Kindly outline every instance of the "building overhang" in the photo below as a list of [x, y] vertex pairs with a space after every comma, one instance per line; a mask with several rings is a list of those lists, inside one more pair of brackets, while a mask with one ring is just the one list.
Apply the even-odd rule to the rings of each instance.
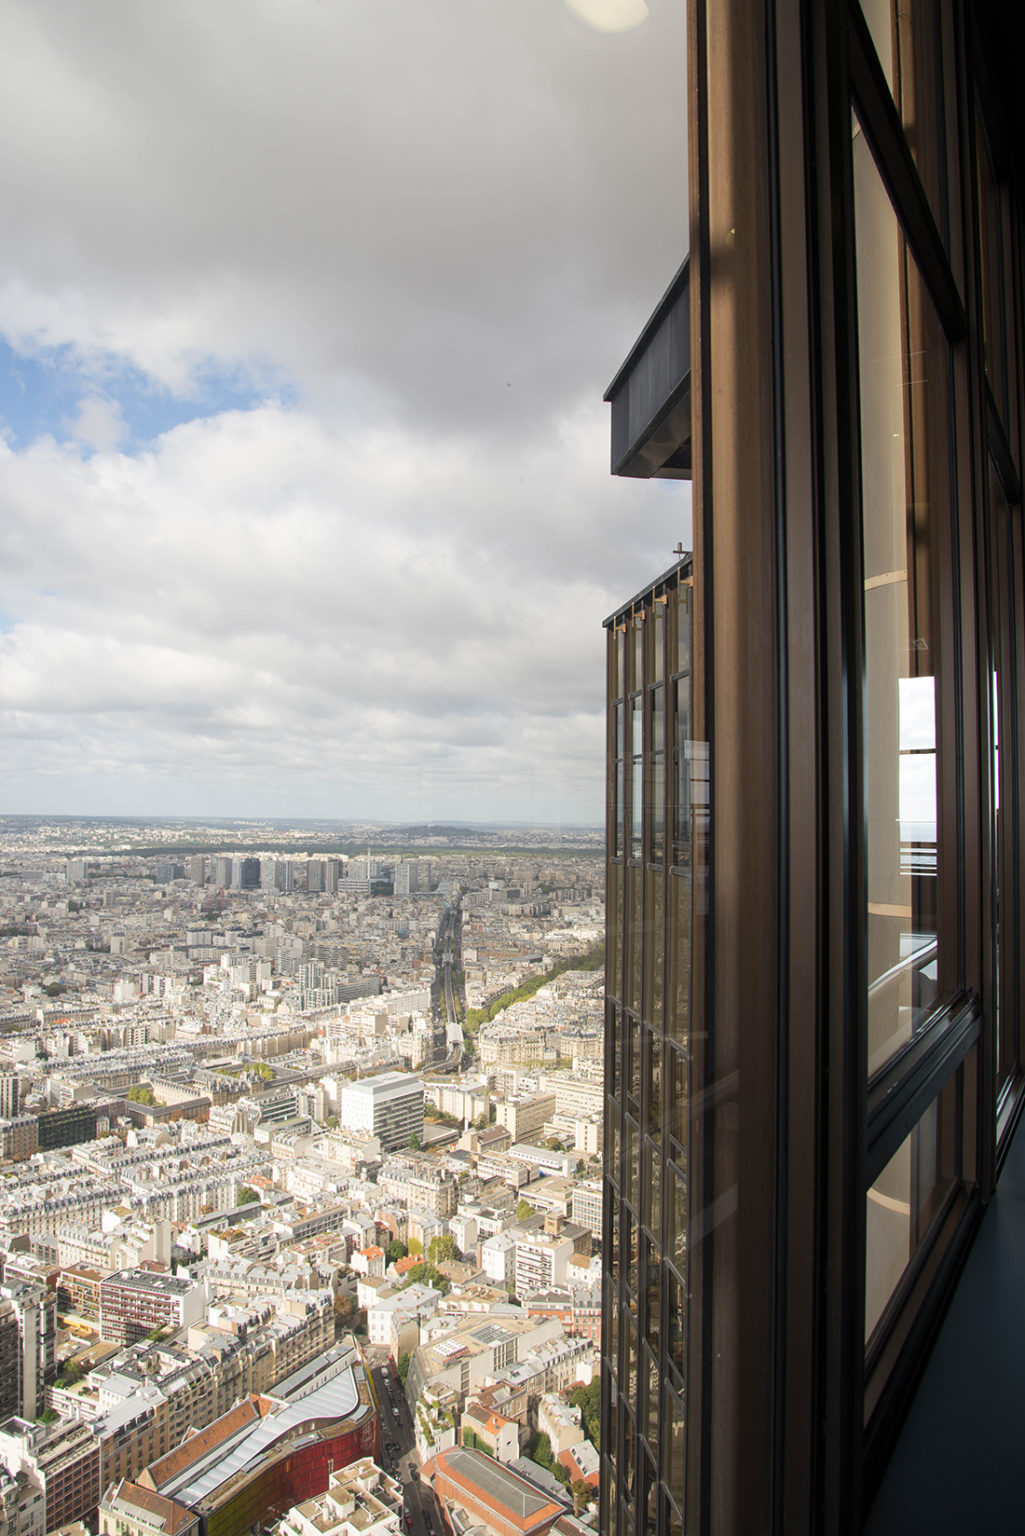
[[603, 397], [612, 407], [611, 436], [611, 473], [624, 477], [690, 479], [692, 459], [689, 258], [683, 264]]

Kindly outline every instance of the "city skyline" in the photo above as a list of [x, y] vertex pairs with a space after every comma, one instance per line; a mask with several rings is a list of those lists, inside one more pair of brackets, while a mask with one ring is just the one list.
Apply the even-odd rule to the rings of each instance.
[[[89, 8], [16, 4], [7, 10], [0, 166], [8, 233], [0, 269], [0, 709], [4, 710], [4, 811], [47, 814], [288, 815], [593, 823], [602, 817], [601, 620], [690, 534], [687, 491], [610, 481], [603, 391], [654, 295], [670, 282], [687, 235], [684, 192], [667, 192], [685, 142], [682, 5], [630, 6], [620, 32], [586, 24], [587, 6], [530, 1], [486, 15], [464, 4], [363, 6], [181, 5], [174, 16], [106, 0]], [[592, 20], [615, 26], [614, 6], [590, 6]]]

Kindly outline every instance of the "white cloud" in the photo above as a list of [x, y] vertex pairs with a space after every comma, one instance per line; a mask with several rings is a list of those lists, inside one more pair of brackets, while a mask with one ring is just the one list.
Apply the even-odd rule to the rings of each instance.
[[[0, 267], [0, 330], [27, 358], [52, 348], [80, 382], [72, 417], [25, 447], [0, 442], [0, 697], [5, 808], [415, 815], [601, 816], [602, 617], [670, 561], [689, 531], [686, 489], [611, 481], [603, 389], [680, 259], [685, 235], [681, 0], [652, 1], [648, 25], [613, 37], [573, 24], [548, 0], [482, 7], [477, 0], [180, 0], [172, 10], [128, 0], [10, 0], [0, 72], [0, 185], [6, 216]], [[253, 411], [222, 410], [172, 429], [131, 455], [136, 407], [125, 379], [137, 369], [152, 389], [198, 397], [223, 372], [269, 397]], [[294, 406], [272, 398], [284, 381]]]
[[[0, 705], [8, 722], [0, 758], [8, 786], [33, 776], [37, 797], [67, 779], [74, 756], [116, 760], [121, 777], [175, 769], [182, 786], [204, 782], [215, 763], [264, 803], [283, 772], [292, 783], [303, 768], [318, 809], [328, 814], [320, 784], [348, 784], [361, 810], [384, 816], [389, 796], [415, 792], [454, 815], [468, 793], [492, 815], [551, 802], [597, 820], [601, 801], [602, 618], [654, 571], [671, 563], [671, 546], [686, 530], [682, 498], [661, 498], [653, 519], [650, 487], [631, 488], [649, 526], [628, 554], [621, 547], [622, 492], [600, 468], [602, 413], [583, 412], [528, 450], [414, 438], [396, 428], [365, 436], [300, 412], [271, 406], [179, 426], [138, 457], [98, 451], [87, 460], [47, 439], [20, 453], [0, 447], [0, 607], [19, 618], [0, 640]], [[36, 742], [64, 737], [66, 749], [33, 762]]]
[[125, 436], [125, 426], [120, 405], [116, 402], [97, 396], [86, 396], [78, 402], [77, 415], [69, 425], [70, 436], [89, 447], [100, 449], [109, 449], [117, 446]]

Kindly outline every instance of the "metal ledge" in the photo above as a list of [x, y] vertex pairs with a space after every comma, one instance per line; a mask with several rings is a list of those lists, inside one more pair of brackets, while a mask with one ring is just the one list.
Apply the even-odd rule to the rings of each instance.
[[691, 479], [691, 395], [689, 257], [680, 269], [603, 398], [612, 405], [611, 440], [611, 470], [616, 476]]

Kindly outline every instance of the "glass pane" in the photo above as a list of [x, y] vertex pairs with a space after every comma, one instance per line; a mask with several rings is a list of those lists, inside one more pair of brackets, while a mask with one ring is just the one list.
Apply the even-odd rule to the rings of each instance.
[[[669, 1223], [671, 1238], [668, 1248], [668, 1255], [681, 1273], [685, 1273], [685, 1264], [687, 1249], [688, 1191], [686, 1176], [671, 1164], [667, 1164], [667, 1181], [670, 1186], [669, 1193]], [[686, 1157], [685, 1153], [679, 1160], [685, 1163]]]
[[660, 1136], [662, 1128], [662, 1063], [663, 1041], [658, 1034], [650, 1034], [649, 1073], [647, 1089], [647, 1130], [649, 1135]]
[[[625, 1200], [635, 1207], [637, 1203], [639, 1186], [639, 1135], [638, 1128], [628, 1116], [624, 1123], [624, 1165], [623, 1170], [624, 1184], [623, 1191]], [[630, 1289], [636, 1290], [636, 1277], [634, 1276]]]
[[949, 246], [942, 80], [942, 17], [934, 0], [874, 0], [862, 0], [862, 10], [903, 126], [906, 138], [942, 238]]
[[613, 795], [613, 838], [612, 849], [613, 857], [622, 858], [624, 854], [624, 763], [621, 758], [614, 766]]
[[958, 1075], [952, 1078], [896, 1152], [869, 1191], [866, 1200], [866, 1291], [865, 1336], [868, 1341], [949, 1191], [960, 1176], [957, 1127]]
[[688, 581], [683, 580], [677, 590], [676, 597], [676, 652], [674, 672], [691, 672], [692, 618], [692, 588]]
[[942, 328], [908, 251], [863, 135], [856, 121], [853, 146], [857, 235], [865, 661], [865, 779], [868, 903], [868, 1069], [872, 1074], [913, 1034], [943, 996], [944, 954], [937, 916], [937, 884], [943, 863], [937, 816], [940, 768], [937, 751], [937, 563], [932, 553], [945, 527], [946, 482], [936, 465], [949, 450], [948, 350]]
[[682, 873], [674, 871], [670, 878], [671, 928], [670, 1016], [666, 1020], [666, 1031], [679, 1041], [687, 1042], [689, 1022], [691, 894], [691, 878], [689, 869]]
[[610, 995], [619, 1002], [623, 1001], [621, 940], [623, 932], [625, 869], [621, 864], [610, 864], [607, 875], [606, 914], [607, 932], [606, 947], [607, 981]]
[[617, 1008], [611, 1000], [607, 1000], [606, 1007], [606, 1091], [614, 1100], [619, 1101], [622, 1091], [622, 1062], [623, 1038], [620, 1026], [620, 1018]]
[[633, 859], [640, 859], [642, 855], [643, 818], [643, 762], [639, 759], [635, 759], [632, 768], [631, 844], [629, 856]]
[[629, 872], [629, 969], [627, 1006], [639, 1013], [641, 1004], [641, 973], [644, 935], [642, 903], [642, 870], [638, 867], [630, 867]]
[[647, 1339], [653, 1350], [657, 1353], [661, 1324], [661, 1267], [658, 1249], [652, 1244], [647, 1244], [647, 1270], [645, 1308], [645, 1330]]
[[1019, 538], [1000, 481], [991, 464], [989, 480], [989, 548], [988, 595], [990, 624], [992, 820], [994, 986], [988, 1009], [996, 1024], [996, 1063], [998, 1094], [1008, 1085], [1020, 1062], [1016, 1009], [1004, 1006], [1005, 999], [1013, 998], [1018, 960], [1011, 938], [1016, 904], [1014, 886], [1017, 863], [1014, 824], [1016, 777], [1016, 723], [1014, 705], [1018, 684], [1015, 675], [1016, 598], [1018, 589]]
[[659, 1028], [663, 1026], [664, 964], [664, 913], [665, 893], [663, 872], [659, 870], [648, 874], [651, 943], [649, 961], [649, 980], [647, 1004], [648, 1016], [651, 1023]]
[[985, 368], [996, 405], [1014, 453], [1018, 452], [1017, 377], [1013, 354], [1013, 336], [1016, 323], [1015, 306], [1016, 286], [1012, 279], [1013, 263], [1011, 216], [1007, 191], [997, 180], [982, 113], [976, 113], [976, 137], [979, 205], [978, 215], [979, 253], [983, 298], [983, 324], [985, 348]]
[[660, 1144], [655, 1140], [649, 1139], [646, 1143], [647, 1153], [644, 1172], [646, 1196], [648, 1201], [646, 1210], [649, 1225], [656, 1236], [661, 1237], [662, 1185], [662, 1157]]
[[627, 1016], [627, 1045], [628, 1049], [627, 1088], [635, 1106], [639, 1106], [641, 1086], [641, 1037], [639, 1020], [633, 1016]]
[[684, 1289], [679, 1279], [670, 1269], [666, 1271], [669, 1295], [668, 1314], [668, 1358], [679, 1372], [681, 1379], [685, 1377], [686, 1361], [686, 1313]]
[[[676, 726], [675, 759], [676, 800], [674, 837], [677, 843], [685, 847], [690, 844], [691, 758], [691, 734], [690, 679], [686, 676], [675, 683], [675, 704]], [[678, 852], [675, 862], [681, 862], [681, 856]]]
[[675, 1502], [681, 1518], [683, 1513], [684, 1465], [685, 1448], [684, 1441], [684, 1416], [682, 1406], [673, 1393], [666, 1393], [665, 1430], [663, 1452], [665, 1471], [665, 1480], [670, 1496]]

